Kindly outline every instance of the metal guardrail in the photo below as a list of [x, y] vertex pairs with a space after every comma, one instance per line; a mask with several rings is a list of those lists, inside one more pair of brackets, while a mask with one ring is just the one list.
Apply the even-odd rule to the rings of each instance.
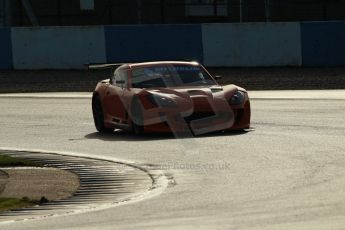
[[32, 11], [27, 9], [22, 3], [26, 1], [12, 1], [12, 17], [13, 21], [12, 26], [32, 26], [33, 23], [28, 20], [28, 12], [33, 12], [37, 20], [40, 25], [48, 26], [87, 25], [130, 24], [154, 24], [197, 23], [220, 22], [236, 22], [293, 21], [311, 21], [334, 20], [345, 20], [345, 0], [295, 1], [272, 0], [256, 1], [232, 0], [203, 1], [181, 0], [134, 0], [130, 1], [108, 0], [94, 0], [94, 9], [84, 9], [78, 4], [72, 4], [67, 0], [61, 0], [53, 1], [52, 4], [44, 4], [39, 1], [30, 0], [32, 7]]
[[5, 26], [5, 0], [0, 0], [0, 27]]

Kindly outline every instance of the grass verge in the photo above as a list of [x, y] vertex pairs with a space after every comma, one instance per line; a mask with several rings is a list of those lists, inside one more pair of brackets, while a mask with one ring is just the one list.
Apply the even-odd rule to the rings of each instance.
[[26, 207], [35, 205], [37, 203], [26, 198], [19, 199], [15, 198], [4, 198], [0, 197], [0, 212], [2, 212], [10, 210], [18, 209]]
[[26, 166], [31, 167], [42, 167], [42, 165], [38, 163], [28, 160], [17, 158], [12, 157], [5, 155], [0, 155], [0, 167], [22, 167]]
[[[21, 198], [23, 199], [14, 198], [0, 197], [0, 213], [5, 211], [23, 208], [43, 203], [49, 201], [44, 198], [44, 197], [39, 201], [30, 200], [29, 198], [25, 197]], [[32, 161], [18, 158], [11, 157], [6, 155], [0, 155], [0, 170], [2, 166], [3, 167], [40, 167], [44, 166], [40, 164]]]

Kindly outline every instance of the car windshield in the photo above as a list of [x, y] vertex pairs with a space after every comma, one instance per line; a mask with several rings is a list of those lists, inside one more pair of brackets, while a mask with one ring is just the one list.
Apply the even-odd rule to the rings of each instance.
[[194, 86], [212, 85], [216, 84], [214, 81], [204, 69], [198, 66], [186, 65], [159, 65], [155, 66], [143, 67], [133, 69], [132, 74], [132, 88], [146, 88], [169, 87]]

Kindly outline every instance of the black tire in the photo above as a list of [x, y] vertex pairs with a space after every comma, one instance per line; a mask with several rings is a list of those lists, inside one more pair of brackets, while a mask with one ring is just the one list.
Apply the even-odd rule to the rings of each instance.
[[98, 131], [102, 133], [109, 133], [114, 131], [114, 129], [105, 127], [104, 122], [104, 115], [102, 105], [99, 96], [98, 97], [97, 95], [93, 97], [92, 102], [92, 107], [94, 122], [95, 126], [97, 130]]
[[132, 132], [136, 135], [140, 135], [144, 133], [143, 118], [143, 116], [140, 104], [141, 103], [137, 100], [139, 99], [134, 99], [131, 106], [131, 124]]

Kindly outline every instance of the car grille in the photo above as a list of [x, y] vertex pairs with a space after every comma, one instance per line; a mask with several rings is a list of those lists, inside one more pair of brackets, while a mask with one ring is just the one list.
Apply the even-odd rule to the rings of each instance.
[[198, 120], [204, 118], [210, 117], [215, 115], [216, 114], [212, 111], [208, 112], [195, 112], [193, 113], [189, 116], [184, 118], [187, 123], [189, 123], [194, 120]]
[[214, 116], [215, 114], [207, 99], [208, 98], [206, 98], [202, 96], [200, 97], [195, 96], [192, 98], [193, 104], [193, 110], [194, 110], [192, 114], [184, 118], [187, 123], [189, 123], [194, 120], [198, 120], [204, 118], [211, 117], [209, 116]]

